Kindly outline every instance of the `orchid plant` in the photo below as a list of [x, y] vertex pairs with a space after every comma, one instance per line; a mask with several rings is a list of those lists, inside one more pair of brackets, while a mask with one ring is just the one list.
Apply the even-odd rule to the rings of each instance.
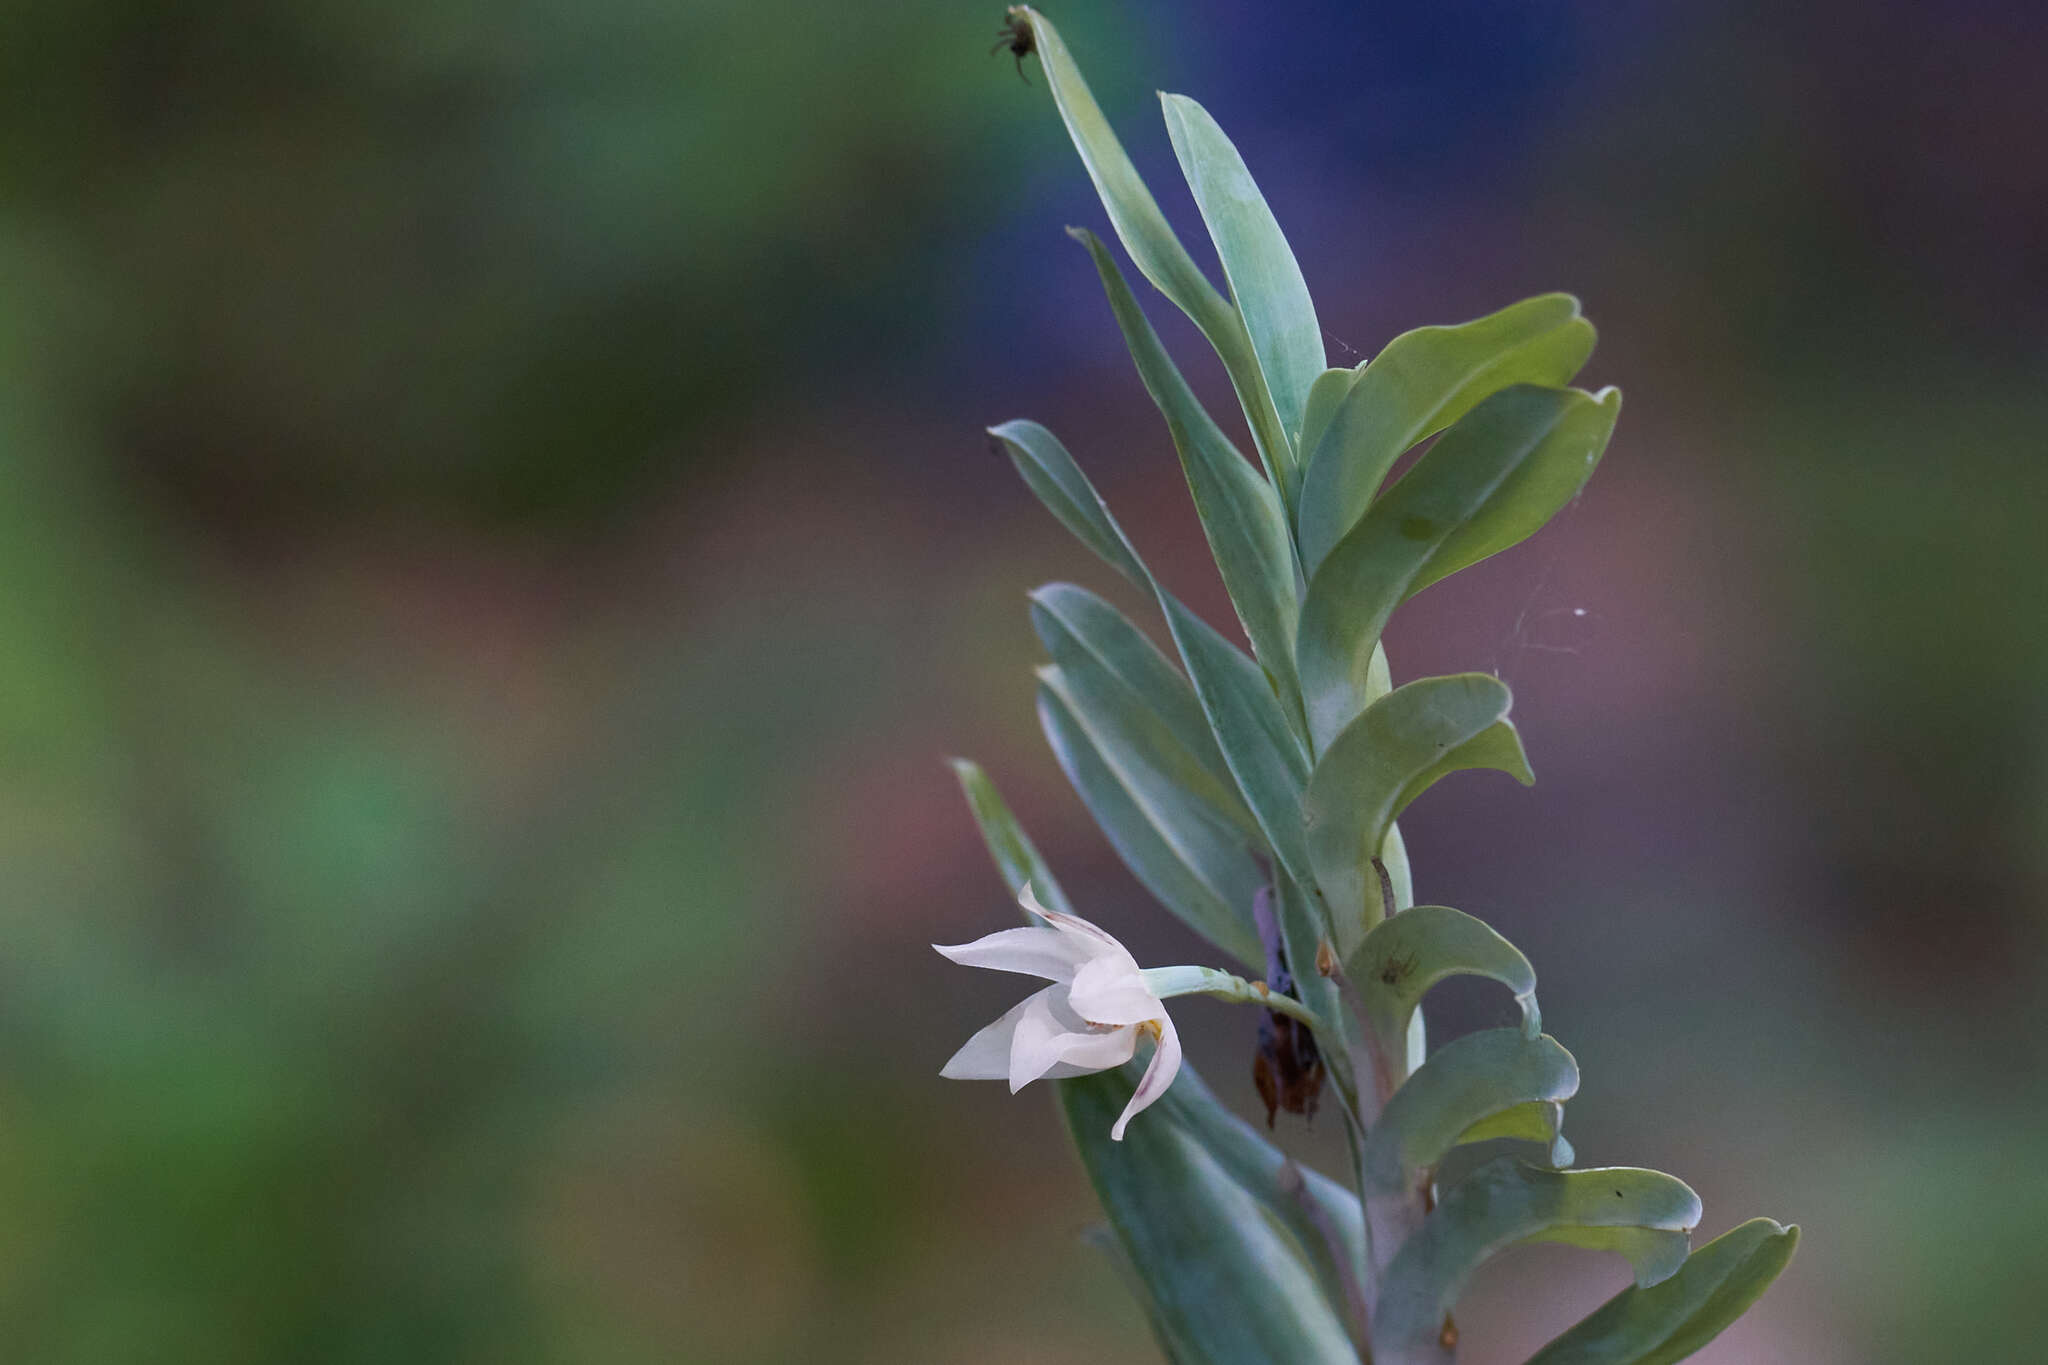
[[[1065, 447], [1042, 425], [1012, 420], [990, 432], [1032, 490], [1075, 536], [1158, 606], [1179, 667], [1108, 601], [1067, 583], [1033, 593], [1031, 619], [1052, 660], [1039, 674], [1038, 715], [1058, 761], [1123, 861], [1159, 903], [1254, 977], [1207, 965], [1142, 969], [1113, 936], [1081, 917], [981, 769], [954, 764], [990, 851], [1028, 922], [942, 952], [954, 961], [1050, 982], [970, 1039], [943, 1068], [947, 1077], [1050, 1081], [1115, 1234], [1109, 1243], [1175, 1365], [1441, 1364], [1456, 1358], [1455, 1300], [1482, 1260], [1514, 1244], [1547, 1241], [1622, 1253], [1636, 1283], [1538, 1352], [1530, 1365], [1658, 1365], [1688, 1357], [1744, 1312], [1789, 1262], [1799, 1231], [1757, 1218], [1691, 1250], [1701, 1202], [1681, 1180], [1648, 1169], [1578, 1168], [1560, 1123], [1580, 1078], [1572, 1055], [1544, 1032], [1526, 957], [1482, 921], [1449, 907], [1417, 904], [1397, 816], [1442, 776], [1485, 767], [1533, 781], [1502, 682], [1480, 673], [1395, 682], [1380, 636], [1394, 610], [1428, 585], [1524, 540], [1578, 493], [1600, 459], [1620, 409], [1619, 393], [1569, 387], [1595, 342], [1575, 298], [1544, 294], [1472, 322], [1407, 331], [1356, 368], [1330, 368], [1301, 271], [1238, 152], [1198, 103], [1162, 96], [1170, 139], [1220, 261], [1228, 292], [1218, 291], [1182, 246], [1115, 137], [1055, 28], [1029, 6], [1010, 9], [999, 48], [1038, 57], [1059, 113], [1122, 244], [1140, 273], [1188, 315], [1222, 358], [1257, 451], [1256, 468], [1199, 402], [1158, 338], [1105, 245], [1079, 228], [1142, 381], [1164, 418], [1250, 654], [1188, 609], [1151, 573]], [[1349, 1186], [1303, 1168], [1222, 1106], [1187, 1064], [1163, 1001], [1201, 991], [1262, 1010], [1253, 1078], [1268, 1110], [1312, 1114], [1327, 1088], [1348, 1140]], [[1516, 1001], [1520, 1022], [1428, 1047], [1419, 1004], [1431, 985], [1458, 974], [1502, 982]], [[1433, 436], [1427, 450], [1390, 481], [1397, 460]]]

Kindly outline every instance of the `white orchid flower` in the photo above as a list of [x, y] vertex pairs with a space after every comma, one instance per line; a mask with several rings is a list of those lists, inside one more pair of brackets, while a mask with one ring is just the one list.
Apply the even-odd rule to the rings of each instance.
[[1028, 884], [1020, 891], [1019, 902], [1049, 926], [1006, 929], [965, 945], [933, 947], [950, 960], [966, 965], [1035, 976], [1052, 982], [975, 1034], [945, 1065], [941, 1076], [957, 1079], [1007, 1079], [1013, 1094], [1034, 1079], [1078, 1076], [1119, 1066], [1134, 1056], [1141, 1032], [1156, 1038], [1155, 1054], [1125, 1109], [1111, 1129], [1111, 1138], [1120, 1141], [1130, 1120], [1164, 1094], [1180, 1069], [1183, 1053], [1174, 1025], [1130, 953], [1111, 934], [1084, 920], [1043, 907]]

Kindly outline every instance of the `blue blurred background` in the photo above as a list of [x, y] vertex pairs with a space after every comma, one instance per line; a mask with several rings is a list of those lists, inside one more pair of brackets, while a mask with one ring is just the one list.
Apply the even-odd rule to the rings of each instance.
[[[1103, 224], [1042, 84], [988, 53], [1000, 5], [480, 0], [34, 0], [0, 5], [0, 1306], [5, 1355], [21, 1362], [1080, 1362], [1149, 1358], [1141, 1317], [1077, 1235], [1096, 1215], [1045, 1094], [939, 1082], [948, 1052], [1015, 993], [926, 949], [1004, 926], [1011, 915], [940, 757], [986, 763], [1092, 914], [1157, 961], [1195, 956], [1097, 837], [1036, 736], [1024, 591], [1054, 577], [1119, 592], [986, 449], [984, 425], [1028, 414], [1061, 431], [1169, 582], [1227, 620], [1167, 445], [1066, 223]], [[1390, 636], [1397, 673], [1494, 668], [1514, 686], [1538, 787], [1478, 775], [1446, 784], [1405, 822], [1422, 895], [1492, 918], [1537, 961], [1548, 1022], [1586, 1069], [1569, 1127], [1584, 1161], [1664, 1166], [1700, 1188], [1710, 1235], [1756, 1212], [1802, 1222], [1808, 1238], [1781, 1287], [1702, 1361], [1848, 1363], [2034, 1359], [2048, 1326], [2040, 1229], [2048, 1218], [2048, 690], [2048, 101], [2048, 18], [2037, 5], [1494, 0], [1284, 5], [1071, 2], [1052, 11], [1167, 208], [1198, 242], [1150, 91], [1194, 93], [1233, 135], [1292, 237], [1340, 364], [1414, 325], [1462, 320], [1547, 288], [1577, 292], [1604, 336], [1587, 378], [1630, 395], [1609, 460], [1582, 500], [1533, 542], [1418, 599]], [[1603, 1258], [1541, 1248], [1498, 1261], [1460, 1309], [1471, 1362], [1514, 1362], [1622, 1282]], [[1200, 1002], [1182, 1012], [1197, 1065], [1248, 1108], [1252, 1018]], [[1236, 420], [1212, 358], [1156, 296], [1147, 305], [1205, 393]], [[1432, 1002], [1440, 1030], [1496, 1021], [1506, 1004], [1477, 991]]]

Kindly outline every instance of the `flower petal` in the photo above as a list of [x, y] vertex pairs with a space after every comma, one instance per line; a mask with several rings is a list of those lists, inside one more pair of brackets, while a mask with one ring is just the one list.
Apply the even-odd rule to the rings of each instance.
[[1027, 998], [972, 1036], [947, 1062], [940, 1073], [942, 1077], [952, 1079], [1003, 1080], [1008, 1076], [1012, 1040], [1017, 1024], [1031, 1001]]
[[1108, 951], [1125, 952], [1121, 943], [1106, 931], [1080, 917], [1052, 910], [1040, 903], [1028, 882], [1020, 891], [1019, 899], [1024, 908], [1045, 920], [1057, 930], [1087, 947], [1087, 956], [1097, 956]]
[[931, 945], [941, 954], [962, 965], [1031, 975], [1054, 981], [1070, 980], [1079, 966], [1090, 960], [1090, 953], [1070, 935], [1052, 928], [1024, 927], [1001, 930], [965, 945]]
[[1012, 1094], [1029, 1082], [1049, 1075], [1062, 1065], [1073, 1069], [1061, 1074], [1076, 1075], [1120, 1065], [1136, 1052], [1136, 1028], [1096, 1029], [1088, 1025], [1066, 1005], [1062, 988], [1055, 986], [1033, 995], [1020, 1015], [1012, 1037], [1008, 1074]]
[[1181, 1065], [1182, 1052], [1176, 1031], [1170, 1019], [1163, 1015], [1159, 1018], [1160, 1033], [1153, 1056], [1130, 1101], [1112, 1128], [1112, 1140], [1121, 1141], [1130, 1119], [1161, 1097], [1171, 1085]]
[[1128, 954], [1120, 950], [1116, 955], [1099, 957], [1083, 965], [1074, 976], [1068, 992], [1068, 1004], [1080, 1018], [1097, 1023], [1114, 1025], [1137, 1024], [1163, 1015], [1164, 1008], [1159, 999], [1147, 988], [1136, 964]]
[[1007, 1071], [1010, 1090], [1013, 1095], [1024, 1085], [1040, 1077], [1062, 1058], [1058, 1040], [1068, 1031], [1053, 1014], [1049, 999], [1053, 989], [1049, 987], [1028, 998], [1013, 1033]]

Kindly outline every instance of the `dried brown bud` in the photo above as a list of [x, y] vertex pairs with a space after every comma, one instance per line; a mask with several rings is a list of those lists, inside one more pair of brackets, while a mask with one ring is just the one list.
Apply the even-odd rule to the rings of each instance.
[[1273, 1126], [1280, 1110], [1313, 1118], [1326, 1077], [1326, 1068], [1311, 1029], [1291, 1017], [1268, 1011], [1261, 1018], [1253, 1070], [1254, 1083], [1266, 1107], [1269, 1129]]

